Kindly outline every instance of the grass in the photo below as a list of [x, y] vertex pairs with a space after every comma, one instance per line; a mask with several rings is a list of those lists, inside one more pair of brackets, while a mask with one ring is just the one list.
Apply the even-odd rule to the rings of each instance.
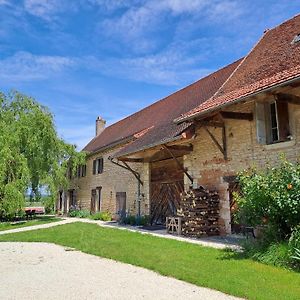
[[0, 222], [0, 231], [8, 230], [13, 229], [30, 226], [39, 225], [48, 223], [55, 222], [62, 220], [61, 218], [57, 218], [52, 216], [38, 216], [32, 220], [28, 220], [17, 222]]
[[300, 274], [295, 272], [262, 264], [248, 259], [244, 259], [229, 251], [220, 250], [153, 236], [116, 229], [102, 228], [94, 224], [78, 223], [73, 223], [49, 228], [0, 236], [0, 241], [48, 242], [77, 249], [84, 252], [153, 270], [163, 275], [169, 276], [201, 286], [212, 288], [236, 296], [249, 299], [296, 299], [300, 299]]

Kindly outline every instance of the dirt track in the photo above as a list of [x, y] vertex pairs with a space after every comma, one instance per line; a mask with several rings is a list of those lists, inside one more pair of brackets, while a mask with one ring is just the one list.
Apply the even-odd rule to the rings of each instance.
[[220, 299], [238, 299], [216, 291], [195, 286], [175, 279], [162, 276], [145, 269], [82, 253], [78, 251], [68, 251], [60, 246], [44, 243], [0, 243], [0, 299], [92, 299], [207, 299], [211, 300]]

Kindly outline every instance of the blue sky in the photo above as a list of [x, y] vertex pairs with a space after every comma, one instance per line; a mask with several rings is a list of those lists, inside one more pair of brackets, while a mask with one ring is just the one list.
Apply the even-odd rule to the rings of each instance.
[[300, 1], [277, 1], [191, 0], [44, 0], [0, 0], [0, 90], [5, 92], [15, 89], [31, 96], [50, 108], [54, 115], [59, 134], [69, 142], [77, 144], [81, 149], [94, 135], [94, 125], [96, 117], [100, 115], [110, 124], [142, 108], [246, 54], [257, 41], [265, 29], [273, 27], [300, 12]]

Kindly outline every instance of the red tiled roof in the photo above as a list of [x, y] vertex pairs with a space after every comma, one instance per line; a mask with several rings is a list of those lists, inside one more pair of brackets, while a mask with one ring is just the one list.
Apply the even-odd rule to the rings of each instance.
[[95, 152], [105, 148], [129, 138], [136, 139], [135, 135], [145, 130], [135, 142], [136, 147], [130, 146], [131, 151], [135, 151], [158, 142], [168, 136], [176, 134], [178, 130], [173, 122], [174, 119], [187, 112], [210, 98], [222, 85], [239, 64], [241, 59], [209, 75], [147, 107], [108, 127], [98, 136], [91, 140], [83, 150], [90, 152]]
[[188, 122], [178, 125], [173, 122], [169, 122], [169, 123], [157, 126], [152, 128], [143, 135], [142, 136], [123, 147], [121, 150], [114, 154], [114, 158], [115, 157], [121, 158], [120, 157], [140, 151], [159, 145], [175, 140], [182, 132], [190, 126]]
[[177, 122], [181, 122], [219, 108], [220, 106], [229, 104], [239, 99], [244, 98], [250, 95], [300, 76], [300, 42], [292, 44], [294, 37], [300, 33], [300, 14], [272, 29], [267, 31], [256, 45], [245, 58], [240, 65], [213, 97], [198, 106], [182, 116], [176, 119]]

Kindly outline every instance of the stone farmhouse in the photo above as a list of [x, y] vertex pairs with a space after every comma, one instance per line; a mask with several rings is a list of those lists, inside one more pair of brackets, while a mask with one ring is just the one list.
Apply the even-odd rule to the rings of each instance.
[[149, 215], [152, 223], [164, 223], [166, 217], [175, 215], [180, 205], [180, 192], [201, 186], [217, 191], [220, 198], [218, 224], [221, 234], [230, 233], [232, 229], [232, 211], [234, 204], [232, 193], [237, 187], [236, 176], [242, 170], [251, 166], [263, 167], [267, 162], [275, 165], [281, 153], [285, 153], [288, 159], [296, 161], [299, 155], [300, 145], [300, 14], [270, 30], [266, 30], [261, 38], [249, 53], [243, 58], [217, 71], [110, 126], [105, 127], [105, 121], [99, 116], [96, 121], [96, 135], [83, 149], [89, 153], [86, 165], [79, 168], [77, 177], [72, 179], [69, 191], [60, 191], [57, 206], [59, 210], [66, 212], [73, 204], [92, 212], [101, 211], [109, 211], [117, 218], [125, 214], [138, 215]]

